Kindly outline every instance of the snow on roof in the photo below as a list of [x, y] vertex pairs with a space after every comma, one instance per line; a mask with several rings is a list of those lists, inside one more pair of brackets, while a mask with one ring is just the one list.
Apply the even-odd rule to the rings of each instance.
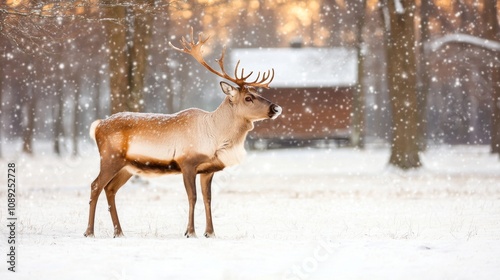
[[466, 34], [455, 33], [457, 34], [449, 34], [442, 37], [436, 39], [426, 44], [426, 48], [430, 49], [432, 51], [437, 51], [439, 48], [448, 43], [466, 43], [470, 44], [486, 49], [493, 51], [500, 51], [500, 42], [498, 42]]
[[245, 67], [245, 73], [261, 71], [262, 72], [274, 67], [275, 75], [271, 87], [275, 88], [306, 87], [335, 87], [352, 86], [356, 84], [357, 80], [357, 54], [355, 49], [341, 48], [279, 48], [251, 49], [248, 48], [244, 49], [235, 49], [230, 53], [231, 65], [235, 65], [238, 60], [241, 60], [240, 69]]

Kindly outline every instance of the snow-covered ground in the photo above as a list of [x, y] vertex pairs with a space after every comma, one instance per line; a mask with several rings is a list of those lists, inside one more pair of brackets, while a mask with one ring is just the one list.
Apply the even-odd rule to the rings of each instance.
[[[184, 239], [183, 235], [187, 221], [187, 198], [180, 176], [167, 176], [152, 180], [130, 182], [117, 194], [117, 207], [125, 237], [112, 239], [112, 225], [103, 192], [98, 203], [95, 238], [83, 238], [87, 222], [90, 183], [98, 173], [98, 155], [95, 149], [87, 149], [80, 158], [58, 158], [52, 155], [31, 157], [12, 154], [8, 158], [17, 164], [18, 184], [17, 273], [8, 272], [6, 261], [0, 262], [0, 279], [496, 279], [500, 273], [500, 160], [488, 153], [488, 147], [461, 147], [434, 147], [421, 156], [426, 168], [405, 173], [387, 167], [389, 152], [387, 148], [372, 148], [362, 151], [350, 149], [301, 149], [256, 151], [250, 152], [243, 164], [216, 174], [213, 188], [213, 213], [216, 239], [201, 238], [205, 224], [202, 198], [199, 194], [195, 220], [198, 239]], [[5, 178], [0, 188], [1, 254], [7, 258], [7, 201]], [[2, 160], [0, 165], [6, 178], [7, 160]]]

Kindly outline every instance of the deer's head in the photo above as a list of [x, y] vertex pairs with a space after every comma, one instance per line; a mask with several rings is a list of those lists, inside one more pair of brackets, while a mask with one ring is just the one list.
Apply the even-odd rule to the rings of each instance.
[[229, 102], [236, 115], [251, 121], [256, 121], [269, 118], [274, 119], [278, 117], [282, 112], [282, 108], [278, 105], [261, 96], [254, 87], [247, 86], [239, 87], [235, 87], [225, 82], [220, 83], [223, 92], [227, 95], [228, 102]]
[[279, 105], [275, 104], [263, 97], [257, 92], [256, 88], [268, 88], [274, 77], [274, 68], [263, 73], [258, 72], [254, 81], [246, 81], [253, 75], [253, 71], [245, 75], [243, 67], [239, 75], [238, 69], [240, 61], [237, 62], [234, 72], [234, 78], [227, 74], [224, 68], [225, 47], [223, 50], [221, 56], [217, 61], [221, 70], [220, 72], [212, 68], [204, 59], [202, 53], [202, 46], [210, 37], [203, 39], [201, 33], [198, 35], [198, 42], [194, 42], [193, 30], [191, 27], [191, 43], [182, 36], [181, 43], [184, 48], [178, 48], [169, 43], [174, 49], [191, 55], [202, 65], [211, 72], [237, 85], [237, 87], [225, 82], [220, 83], [222, 90], [226, 95], [234, 114], [250, 121], [256, 121], [269, 118], [274, 119], [281, 115], [282, 109]]

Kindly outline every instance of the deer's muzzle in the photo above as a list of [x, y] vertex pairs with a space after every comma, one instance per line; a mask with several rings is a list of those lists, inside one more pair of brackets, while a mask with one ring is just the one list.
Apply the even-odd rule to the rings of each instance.
[[278, 106], [280, 105], [272, 104], [270, 107], [269, 114], [269, 118], [274, 119], [276, 119], [282, 112], [282, 107]]

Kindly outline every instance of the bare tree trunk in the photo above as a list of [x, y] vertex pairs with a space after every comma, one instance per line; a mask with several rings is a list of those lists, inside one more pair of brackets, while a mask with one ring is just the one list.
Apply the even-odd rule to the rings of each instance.
[[[389, 93], [392, 112], [392, 120], [393, 130], [390, 161], [390, 164], [405, 170], [413, 168], [417, 168], [422, 165], [419, 158], [419, 151], [417, 139], [418, 133], [418, 121], [416, 77], [415, 40], [414, 21], [415, 3], [411, 0], [403, 0], [399, 1], [387, 1], [388, 5], [389, 22], [388, 51], [388, 77]], [[396, 7], [397, 3], [401, 6]]]
[[36, 60], [31, 57], [33, 63], [29, 65], [26, 70], [23, 74], [28, 82], [22, 83], [22, 87], [21, 90], [24, 94], [24, 100], [20, 101], [25, 105], [25, 112], [24, 110], [26, 121], [25, 125], [23, 128], [22, 138], [23, 146], [22, 151], [27, 154], [34, 154], [33, 146], [35, 131], [36, 108], [37, 104], [37, 97], [39, 93], [35, 91], [35, 86], [37, 85], [39, 89], [39, 77], [40, 75], [38, 67], [39, 65]]
[[358, 82], [354, 93], [353, 104], [353, 111], [352, 124], [353, 130], [351, 138], [353, 146], [360, 148], [364, 148], [365, 140], [365, 105], [364, 82], [364, 61], [363, 38], [363, 30], [366, 14], [366, 0], [361, 0], [361, 8], [357, 5], [348, 8], [353, 12], [359, 10], [357, 18], [357, 48], [358, 70], [358, 76], [357, 78]]
[[[128, 11], [126, 7], [118, 6], [105, 7], [104, 17], [116, 19], [116, 22], [110, 21], [105, 22], [106, 29], [108, 36], [108, 46], [110, 50], [109, 58], [111, 114], [123, 111], [144, 111], [144, 106], [143, 93], [145, 86], [145, 77], [147, 62], [147, 51], [150, 46], [153, 15], [146, 13], [137, 13], [133, 14], [133, 10]], [[143, 2], [153, 6], [153, 0], [144, 0]], [[132, 39], [132, 45], [127, 44], [128, 39]]]
[[[492, 153], [500, 155], [500, 61], [496, 55], [497, 58], [491, 69], [492, 85], [492, 101], [493, 106], [492, 110], [491, 133], [491, 142], [490, 147]], [[485, 0], [485, 12], [486, 32], [487, 39], [492, 40], [500, 41], [500, 24], [497, 18], [497, 0]]]
[[[160, 108], [160, 112], [173, 113], [174, 111], [174, 104], [175, 92], [173, 87], [174, 83], [175, 71], [174, 67], [170, 67], [173, 60], [171, 55], [172, 49], [165, 47], [155, 48], [156, 51], [154, 56], [159, 58], [156, 69], [157, 76], [156, 79], [155, 96], [164, 97], [163, 104]], [[159, 44], [163, 46], [167, 46], [165, 38], [170, 38], [170, 20], [168, 19], [163, 22], [155, 26], [155, 42], [152, 44]]]
[[26, 106], [26, 114], [27, 122], [23, 132], [23, 147], [22, 151], [27, 154], [33, 154], [33, 140], [35, 132], [35, 119], [37, 99], [36, 95], [33, 91], [33, 86], [29, 85], [26, 93], [27, 93], [25, 102]]
[[129, 89], [129, 83], [128, 70], [129, 68], [127, 54], [127, 27], [125, 23], [126, 15], [126, 7], [117, 5], [104, 8], [104, 17], [109, 18], [116, 19], [116, 21], [104, 21], [104, 23], [108, 38], [109, 58], [109, 74], [111, 109], [112, 114], [128, 110], [127, 101]]
[[[4, 115], [3, 111], [3, 107], [2, 103], [4, 90], [3, 85], [4, 74], [3, 73], [2, 68], [0, 68], [0, 124], [4, 124], [2, 117]], [[2, 141], [2, 134], [3, 126], [4, 125], [0, 126], [0, 158], [2, 158], [2, 143], [5, 141]], [[2, 18], [0, 15], [0, 20], [1, 22]]]
[[[58, 155], [62, 155], [62, 149], [64, 133], [63, 117], [64, 109], [64, 84], [65, 70], [58, 68], [56, 76], [53, 82], [54, 83], [53, 92], [55, 95], [55, 103], [53, 108], [54, 128], [53, 127], [54, 137], [53, 148], [55, 153]], [[60, 47], [56, 50], [58, 54], [57, 57], [58, 61], [62, 61], [62, 56], [60, 55], [63, 51], [62, 47]]]
[[420, 7], [420, 37], [418, 67], [418, 77], [419, 77], [417, 102], [418, 116], [420, 122], [417, 128], [418, 129], [417, 140], [420, 151], [425, 151], [427, 147], [427, 110], [426, 112], [427, 104], [427, 98], [430, 88], [430, 69], [428, 66], [429, 61], [425, 49], [425, 44], [430, 41], [429, 22], [430, 5], [433, 4], [429, 1], [422, 1]]
[[54, 119], [54, 151], [57, 155], [61, 155], [62, 151], [62, 145], [61, 141], [64, 136], [63, 118], [64, 106], [64, 95], [62, 85], [62, 81], [57, 80], [55, 90], [59, 92], [56, 96], [57, 100], [56, 99], [57, 104], [55, 104], [55, 109], [53, 113]]
[[[102, 107], [100, 98], [101, 94], [101, 85], [97, 84], [94, 89], [94, 95], [93, 93], [94, 99], [94, 103], [95, 109], [93, 119], [96, 120], [100, 118], [101, 114], [101, 109], [102, 111], [101, 105]], [[94, 73], [92, 81], [93, 80], [96, 84], [97, 82], [100, 74]]]
[[97, 84], [95, 102], [96, 111], [95, 112], [95, 120], [102, 118], [103, 118], [109, 114], [110, 109], [108, 104], [102, 102], [102, 96], [106, 94], [104, 88], [103, 83], [99, 82], [105, 79], [105, 74], [97, 73], [96, 74], [94, 80]]
[[83, 77], [79, 77], [81, 78], [78, 78], [78, 82], [74, 80], [74, 85], [78, 85], [79, 86], [74, 89], [74, 100], [73, 123], [73, 127], [72, 150], [72, 156], [77, 156], [78, 154], [78, 141], [80, 133], [80, 129], [78, 129], [82, 126], [80, 125], [81, 119], [81, 109], [80, 105], [81, 89], [85, 86], [83, 81]]
[[[0, 66], [0, 123], [2, 124], [4, 123], [1, 118], [4, 114], [3, 113], [2, 99], [4, 91], [3, 85], [4, 75], [3, 70], [3, 66], [4, 65]], [[0, 128], [0, 158], [2, 158], [2, 143], [5, 141], [2, 141], [2, 131], [3, 127], [1, 125]], [[4, 47], [3, 48], [5, 52], [5, 45], [6, 38], [4, 38], [1, 33], [0, 36], [0, 47]], [[4, 20], [5, 16], [2, 14], [0, 14], [0, 30], [3, 30]]]
[[[134, 17], [133, 26], [133, 45], [130, 51], [129, 60], [130, 73], [129, 77], [130, 93], [130, 97], [128, 100], [128, 109], [131, 111], [144, 111], [144, 105], [143, 94], [145, 86], [145, 80], [147, 61], [147, 50], [151, 48], [151, 41], [153, 21], [153, 15], [146, 13], [141, 13], [140, 15], [136, 14]], [[154, 5], [154, 1], [152, 0], [137, 1], [150, 5]]]
[[169, 113], [174, 113], [175, 111], [174, 103], [175, 91], [174, 93], [175, 87], [175, 83], [173, 78], [177, 75], [176, 71], [167, 66], [166, 68], [168, 71], [168, 81], [164, 81], [163, 84], [167, 86], [166, 95], [166, 112]]
[[500, 67], [497, 65], [496, 69], [492, 69], [493, 104], [491, 128], [491, 151], [492, 153], [500, 155]]

